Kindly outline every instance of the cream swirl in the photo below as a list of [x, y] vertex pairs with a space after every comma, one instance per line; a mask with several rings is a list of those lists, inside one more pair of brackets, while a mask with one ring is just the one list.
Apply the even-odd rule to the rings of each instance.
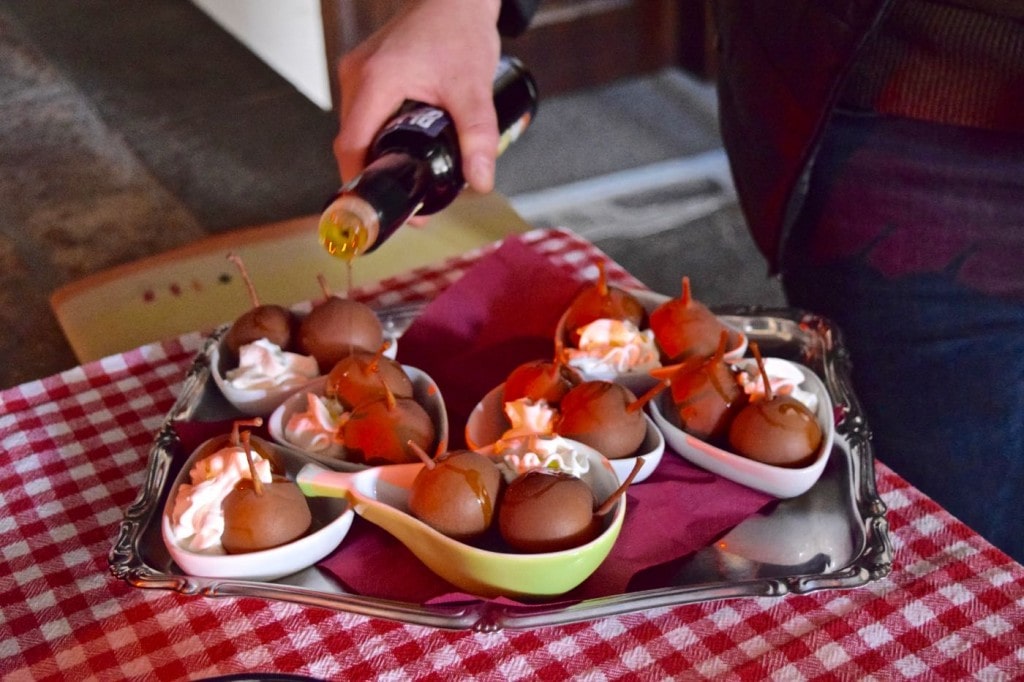
[[507, 478], [513, 478], [533, 469], [549, 469], [561, 471], [580, 477], [589, 471], [590, 463], [586, 454], [575, 449], [568, 440], [558, 436], [551, 437], [535, 435], [521, 438], [499, 441], [495, 446], [495, 453], [501, 456], [507, 472]]
[[523, 398], [504, 403], [504, 411], [512, 426], [502, 435], [502, 439], [510, 439], [539, 434], [553, 434], [558, 414], [557, 410], [549, 406], [545, 400], [533, 401], [527, 398]]
[[225, 374], [225, 378], [232, 387], [241, 390], [263, 390], [296, 388], [307, 383], [319, 375], [317, 362], [314, 357], [284, 351], [275, 344], [266, 339], [260, 339], [249, 344], [243, 345], [239, 350], [239, 366]]
[[660, 366], [660, 359], [653, 332], [649, 330], [641, 330], [630, 321], [601, 318], [581, 327], [578, 348], [564, 348], [564, 353], [567, 363], [587, 375], [633, 372], [645, 372]]
[[[224, 526], [223, 501], [241, 480], [251, 480], [248, 458], [242, 447], [228, 446], [195, 463], [189, 473], [190, 481], [179, 486], [171, 515], [173, 537], [182, 548], [190, 551], [217, 554], [224, 554], [221, 542]], [[251, 453], [259, 480], [269, 484], [272, 479], [270, 463], [255, 452]]]
[[[801, 389], [800, 384], [804, 382], [805, 378], [801, 369], [792, 363], [778, 358], [765, 358], [764, 363], [770, 386], [773, 394], [782, 395], [789, 395], [800, 402], [813, 411], [817, 408], [817, 396], [813, 393]], [[762, 375], [750, 360], [736, 375], [737, 383], [741, 386], [752, 402], [762, 400], [765, 396], [765, 387]]]
[[289, 418], [284, 430], [284, 436], [286, 440], [301, 449], [330, 457], [341, 457], [344, 451], [340, 428], [346, 413], [331, 409], [327, 400], [313, 393], [307, 393], [307, 409], [303, 412], [296, 412]]

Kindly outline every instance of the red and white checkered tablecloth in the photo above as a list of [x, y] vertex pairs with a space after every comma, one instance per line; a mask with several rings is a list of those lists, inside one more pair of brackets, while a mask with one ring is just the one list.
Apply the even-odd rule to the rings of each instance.
[[[150, 445], [202, 340], [199, 335], [185, 335], [0, 392], [0, 677], [5, 680], [182, 679], [261, 671], [307, 675], [323, 679], [417, 678], [558, 679], [689, 678], [780, 679], [1003, 679], [1024, 678], [1024, 570], [883, 465], [877, 467], [879, 489], [886, 505], [896, 560], [890, 576], [860, 588], [772, 598], [749, 598], [650, 610], [573, 625], [491, 633], [439, 630], [260, 598], [208, 598], [134, 587], [110, 575], [107, 558], [124, 512], [143, 484]], [[433, 298], [480, 256], [476, 252], [437, 268], [420, 270], [363, 291], [363, 298], [382, 304]], [[537, 231], [528, 238], [553, 264], [584, 271], [604, 256], [586, 242], [562, 231]], [[611, 281], [628, 284], [630, 276], [612, 263]]]

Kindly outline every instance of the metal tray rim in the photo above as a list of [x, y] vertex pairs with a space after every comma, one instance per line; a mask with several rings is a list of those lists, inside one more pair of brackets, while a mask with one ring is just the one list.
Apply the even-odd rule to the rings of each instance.
[[[150, 452], [145, 481], [134, 502], [127, 508], [108, 558], [112, 575], [138, 588], [173, 590], [182, 594], [212, 597], [245, 596], [269, 598], [413, 624], [448, 629], [469, 629], [482, 632], [560, 625], [630, 613], [649, 609], [743, 597], [770, 597], [858, 587], [887, 576], [892, 568], [893, 555], [884, 504], [877, 493], [869, 430], [849, 381], [849, 360], [838, 331], [827, 319], [789, 308], [738, 306], [714, 309], [720, 315], [737, 318], [777, 318], [794, 322], [825, 339], [829, 351], [824, 359], [824, 381], [837, 405], [843, 406], [844, 416], [839, 429], [850, 446], [854, 471], [852, 492], [866, 541], [854, 560], [832, 572], [804, 573], [731, 582], [675, 586], [621, 594], [573, 603], [554, 603], [550, 608], [485, 601], [438, 605], [411, 604], [346, 593], [332, 593], [288, 584], [286, 579], [275, 583], [204, 578], [162, 571], [147, 564], [138, 550], [142, 535], [157, 513], [177, 440], [172, 424], [191, 416], [210, 377], [209, 351], [226, 329], [225, 325], [209, 336], [186, 375], [182, 391], [156, 433]], [[411, 315], [407, 305], [399, 313], [406, 321]]]

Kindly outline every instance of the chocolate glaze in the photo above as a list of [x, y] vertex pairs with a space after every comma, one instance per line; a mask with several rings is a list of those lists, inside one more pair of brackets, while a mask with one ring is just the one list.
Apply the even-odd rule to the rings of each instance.
[[225, 525], [221, 541], [226, 551], [231, 554], [250, 552], [273, 548], [295, 540], [305, 534], [310, 527], [312, 519], [306, 498], [295, 483], [282, 478], [276, 478], [270, 483], [262, 483], [262, 494], [257, 494], [250, 480], [243, 481], [224, 499], [223, 506]]
[[301, 322], [298, 331], [297, 346], [300, 352], [316, 357], [321, 373], [328, 373], [339, 360], [358, 349], [374, 353], [383, 344], [383, 332], [380, 322], [372, 309], [357, 301], [330, 296], [325, 300], [317, 304]]
[[555, 429], [559, 435], [588, 445], [610, 459], [616, 459], [634, 455], [646, 436], [647, 424], [641, 409], [629, 410], [629, 406], [637, 399], [630, 390], [621, 385], [605, 381], [587, 381], [569, 391], [560, 404], [560, 416]]
[[548, 470], [534, 470], [521, 475], [509, 484], [503, 496], [498, 516], [500, 532], [506, 543], [514, 549], [528, 553], [559, 551], [582, 545], [596, 538], [601, 532], [601, 518], [594, 515], [595, 501], [590, 487], [582, 480], [567, 473]]

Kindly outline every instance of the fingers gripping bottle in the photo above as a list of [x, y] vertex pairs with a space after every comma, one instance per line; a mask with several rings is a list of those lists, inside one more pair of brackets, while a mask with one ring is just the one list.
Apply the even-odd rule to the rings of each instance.
[[[348, 261], [377, 247], [415, 214], [428, 215], [443, 209], [453, 201], [465, 185], [457, 136], [453, 122], [444, 109], [408, 101], [391, 120], [380, 130], [369, 149], [366, 167], [360, 175], [342, 188], [328, 203], [319, 221], [319, 239], [330, 254]], [[517, 59], [505, 56], [499, 62], [494, 81], [493, 97], [501, 136], [499, 154], [526, 129], [536, 112], [537, 90], [532, 76]]]

